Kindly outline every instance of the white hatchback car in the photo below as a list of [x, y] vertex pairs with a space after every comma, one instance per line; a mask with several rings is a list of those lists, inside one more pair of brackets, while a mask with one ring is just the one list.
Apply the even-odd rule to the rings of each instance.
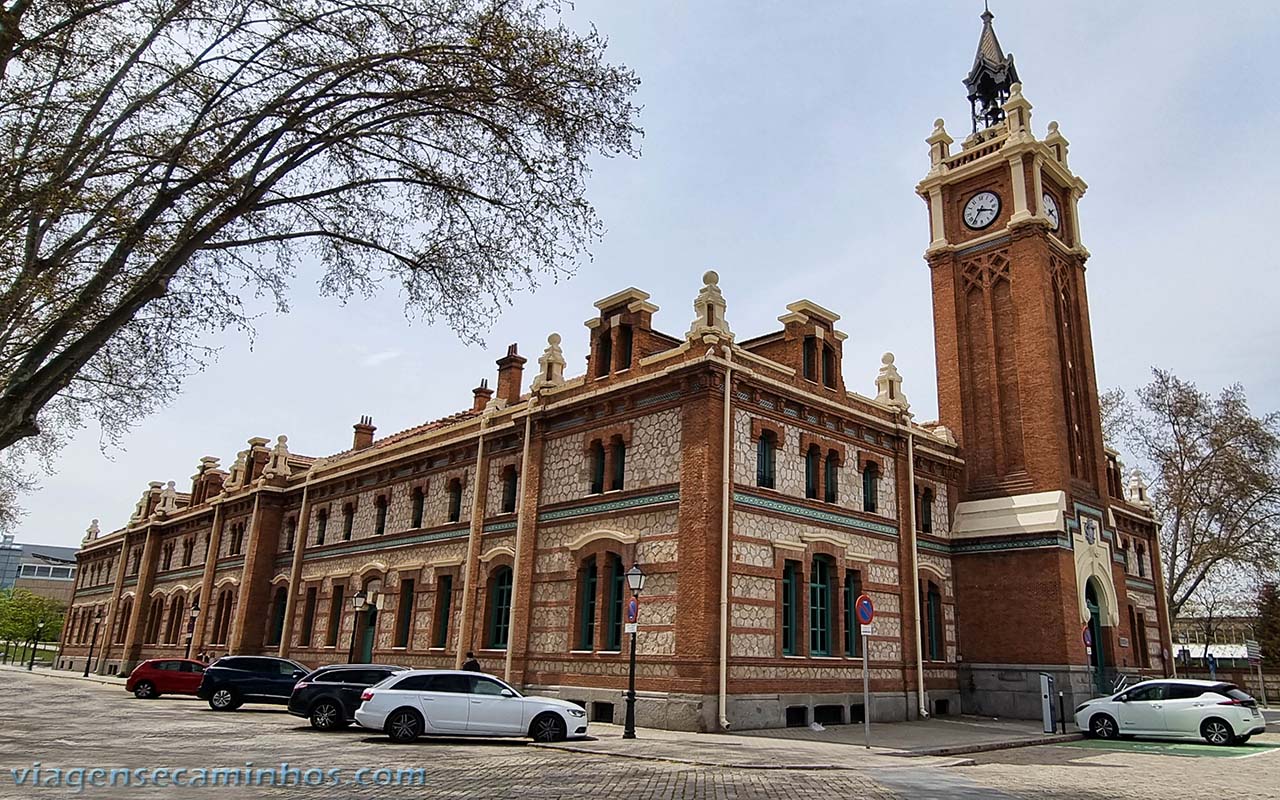
[[1254, 699], [1230, 683], [1194, 680], [1154, 680], [1139, 683], [1112, 696], [1091, 700], [1075, 708], [1075, 724], [1095, 738], [1106, 739], [1139, 735], [1160, 738], [1201, 738], [1213, 745], [1244, 744], [1252, 735], [1265, 732], [1266, 722]]
[[354, 714], [356, 722], [364, 728], [383, 731], [395, 742], [408, 743], [423, 735], [503, 737], [508, 736], [528, 736], [538, 741], [556, 741], [588, 734], [585, 711], [575, 704], [552, 698], [524, 696], [507, 684], [491, 676], [465, 671], [411, 670], [398, 673], [363, 692], [361, 705]]

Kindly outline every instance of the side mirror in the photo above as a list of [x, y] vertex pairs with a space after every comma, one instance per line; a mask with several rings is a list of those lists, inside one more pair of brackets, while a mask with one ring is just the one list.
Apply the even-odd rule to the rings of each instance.
[[514, 698], [515, 694], [512, 690], [508, 689], [502, 689], [500, 693], [502, 697], [507, 698]]
[[291, 676], [295, 679], [299, 679], [305, 677], [306, 673], [301, 670], [294, 670]]
[[1115, 698], [1115, 702], [1127, 703], [1129, 699], [1127, 695], [1120, 695]]

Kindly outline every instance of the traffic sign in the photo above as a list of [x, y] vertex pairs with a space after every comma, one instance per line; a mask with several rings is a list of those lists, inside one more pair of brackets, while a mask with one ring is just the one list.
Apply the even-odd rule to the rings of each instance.
[[1261, 649], [1259, 643], [1254, 640], [1245, 640], [1246, 655], [1251, 665], [1255, 665], [1261, 662]]
[[632, 596], [628, 602], [626, 620], [629, 623], [633, 623], [637, 621], [638, 617], [638, 599], [636, 596]]
[[636, 634], [638, 630], [638, 623], [632, 622], [624, 624], [624, 633], [629, 634]]
[[1083, 642], [1086, 646], [1087, 650], [1092, 644], [1092, 635], [1090, 627], [1087, 624], [1082, 630], [1082, 636]]
[[860, 635], [866, 637], [875, 635], [874, 625], [868, 624], [864, 624], [860, 626]]
[[870, 625], [874, 618], [874, 606], [870, 596], [863, 594], [856, 599], [855, 605], [857, 618], [862, 625]]

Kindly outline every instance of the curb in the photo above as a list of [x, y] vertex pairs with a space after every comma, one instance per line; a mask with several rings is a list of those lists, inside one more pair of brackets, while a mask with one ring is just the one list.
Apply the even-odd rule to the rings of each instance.
[[32, 675], [99, 684], [109, 686], [125, 686], [125, 680], [110, 676], [93, 676], [87, 677], [77, 674], [59, 674], [66, 671], [36, 670], [30, 671], [10, 665], [0, 665], [0, 671], [17, 671]]
[[[769, 771], [867, 771], [883, 769], [900, 769], [906, 767], [895, 767], [883, 765], [873, 767], [828, 763], [769, 764], [687, 759], [669, 756], [594, 750], [589, 748], [561, 744], [531, 743], [530, 746], [554, 750], [605, 757], [625, 758], [655, 762], [663, 762], [691, 766], [746, 770]], [[941, 768], [976, 765], [972, 759], [958, 758], [949, 763], [934, 765]]]
[[1038, 739], [1014, 740], [966, 745], [962, 745], [907, 751], [895, 754], [908, 758], [931, 756], [947, 756], [978, 753], [1019, 748], [1067, 743], [1084, 739], [1084, 733], [1072, 733], [1048, 736]]

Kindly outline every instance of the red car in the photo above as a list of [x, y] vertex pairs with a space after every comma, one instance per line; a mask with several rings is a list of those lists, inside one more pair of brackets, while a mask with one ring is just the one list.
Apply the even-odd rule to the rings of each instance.
[[126, 690], [132, 692], [137, 698], [146, 699], [156, 698], [164, 694], [182, 694], [195, 695], [203, 677], [205, 666], [202, 662], [192, 659], [152, 659], [141, 662], [132, 672], [125, 685]]

